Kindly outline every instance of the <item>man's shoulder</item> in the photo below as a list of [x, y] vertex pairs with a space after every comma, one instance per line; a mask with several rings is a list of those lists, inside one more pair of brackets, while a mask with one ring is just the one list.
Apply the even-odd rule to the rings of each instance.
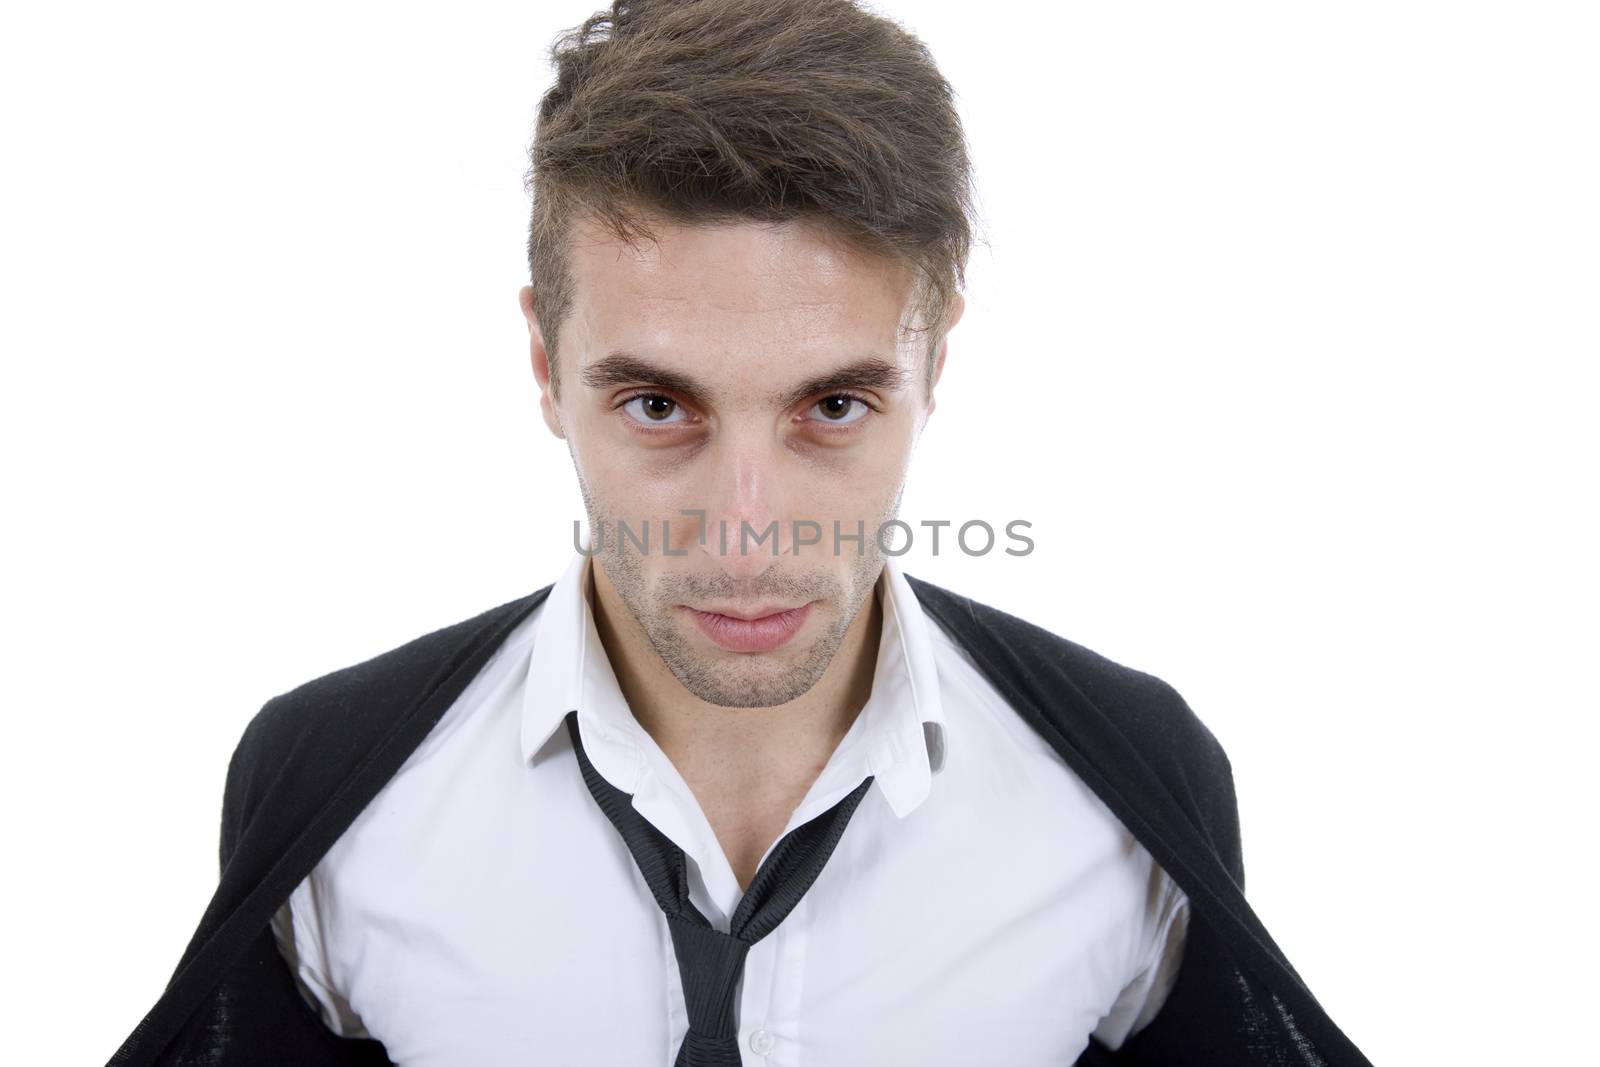
[[287, 785], [279, 780], [284, 775], [305, 779], [302, 788], [331, 787], [358, 765], [375, 746], [441, 688], [460, 688], [520, 621], [543, 601], [551, 587], [547, 587], [431, 631], [357, 663], [323, 674], [269, 699], [247, 724], [230, 761], [227, 789], [231, 799], [245, 805], [267, 785]]
[[380, 721], [395, 716], [424, 693], [431, 691], [460, 660], [488, 638], [503, 634], [542, 600], [550, 587], [542, 589], [433, 630], [359, 662], [318, 676], [270, 699], [255, 717], [250, 729], [265, 736], [288, 736], [327, 727], [352, 726], [351, 715], [360, 721], [372, 716]]
[[979, 665], [1007, 675], [1008, 683], [1026, 688], [1066, 679], [1102, 712], [1121, 721], [1159, 722], [1201, 731], [1214, 743], [1214, 739], [1175, 687], [1157, 675], [1127, 665], [1028, 620], [946, 588], [907, 575], [922, 604], [951, 637], [971, 654]]
[[1081, 774], [1092, 770], [1096, 787], [1131, 797], [1150, 795], [1140, 768], [1153, 772], [1168, 793], [1205, 827], [1236, 881], [1243, 880], [1231, 764], [1220, 742], [1175, 687], [1154, 674], [1129, 666], [1020, 617], [929, 582], [906, 575], [926, 612], [972, 657], [973, 662], [1010, 705], [1061, 751]]

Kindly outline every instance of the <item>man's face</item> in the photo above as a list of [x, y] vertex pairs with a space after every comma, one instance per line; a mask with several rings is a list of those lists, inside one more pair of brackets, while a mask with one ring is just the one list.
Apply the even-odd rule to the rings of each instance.
[[[568, 442], [588, 514], [598, 586], [609, 583], [659, 657], [689, 692], [712, 704], [737, 707], [777, 706], [803, 695], [824, 674], [882, 569], [877, 529], [895, 515], [915, 441], [933, 405], [927, 374], [926, 337], [906, 331], [913, 276], [905, 266], [848, 251], [807, 223], [686, 225], [658, 222], [658, 241], [631, 247], [586, 224], [576, 230], [569, 253], [575, 296], [558, 343], [560, 396], [550, 397], [543, 343], [524, 290], [546, 423]], [[618, 523], [649, 534], [648, 552], [618, 537]], [[862, 540], [834, 540], [834, 529]]]

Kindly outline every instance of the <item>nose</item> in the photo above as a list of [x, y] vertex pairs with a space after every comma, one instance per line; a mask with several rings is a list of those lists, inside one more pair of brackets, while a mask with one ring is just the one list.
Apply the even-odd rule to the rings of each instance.
[[757, 578], [788, 552], [792, 536], [782, 503], [780, 483], [781, 445], [760, 434], [749, 434], [730, 440], [727, 434], [707, 468], [703, 494], [705, 518], [701, 548], [728, 576], [739, 579]]

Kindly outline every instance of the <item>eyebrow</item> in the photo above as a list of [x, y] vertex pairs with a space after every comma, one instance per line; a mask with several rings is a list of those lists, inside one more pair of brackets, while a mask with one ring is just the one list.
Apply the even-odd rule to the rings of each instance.
[[[614, 351], [582, 369], [580, 377], [586, 386], [600, 389], [631, 384], [653, 385], [682, 395], [705, 406], [715, 391], [688, 375], [658, 365], [627, 351]], [[814, 395], [852, 388], [888, 392], [898, 391], [911, 383], [914, 374], [879, 356], [867, 356], [814, 376], [789, 389], [773, 394], [771, 400], [778, 408], [785, 408]]]

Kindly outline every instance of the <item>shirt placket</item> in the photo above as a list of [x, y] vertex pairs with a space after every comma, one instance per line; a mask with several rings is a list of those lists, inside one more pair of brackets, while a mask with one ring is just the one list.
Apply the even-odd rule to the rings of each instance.
[[788, 917], [769, 935], [753, 947], [746, 961], [745, 981], [740, 1004], [740, 1052], [744, 1067], [802, 1067], [799, 1002], [804, 978], [809, 904], [803, 897]]

